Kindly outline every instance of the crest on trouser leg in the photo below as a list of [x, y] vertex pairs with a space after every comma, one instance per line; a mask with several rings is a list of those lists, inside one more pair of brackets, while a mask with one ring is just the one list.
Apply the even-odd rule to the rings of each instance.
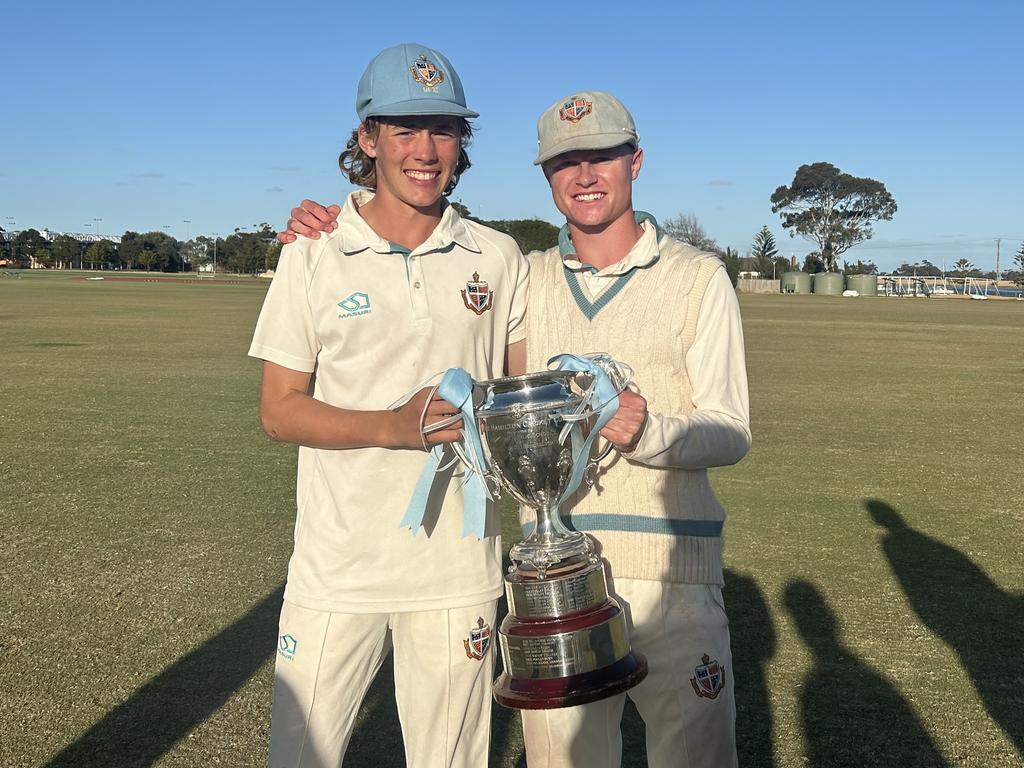
[[468, 638], [463, 640], [464, 647], [468, 658], [478, 660], [482, 660], [490, 645], [492, 632], [490, 626], [484, 622], [483, 617], [478, 617], [476, 628], [471, 629]]
[[694, 669], [695, 675], [690, 680], [692, 686], [698, 697], [713, 699], [717, 697], [724, 686], [725, 670], [717, 660], [711, 660], [708, 654], [702, 654], [702, 664]]

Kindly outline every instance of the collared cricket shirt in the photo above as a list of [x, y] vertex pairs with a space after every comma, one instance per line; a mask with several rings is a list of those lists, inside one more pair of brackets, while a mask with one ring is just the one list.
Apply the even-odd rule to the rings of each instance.
[[[383, 240], [357, 212], [373, 195], [361, 190], [350, 195], [339, 216], [337, 230], [316, 240], [303, 239], [285, 247], [258, 321], [249, 355], [314, 375], [314, 398], [347, 409], [382, 410], [448, 367], [464, 367], [476, 380], [501, 376], [506, 345], [525, 338], [528, 267], [514, 239], [463, 218], [450, 206], [429, 239], [411, 252]], [[415, 535], [399, 525], [427, 457], [422, 451], [378, 448], [327, 450], [299, 447], [295, 549], [290, 563], [286, 599], [308, 608], [349, 612], [423, 610], [476, 604], [501, 594], [499, 522], [496, 507], [488, 511], [487, 536], [462, 538], [461, 468], [456, 470], [443, 499], [436, 499], [424, 518], [425, 528]]]

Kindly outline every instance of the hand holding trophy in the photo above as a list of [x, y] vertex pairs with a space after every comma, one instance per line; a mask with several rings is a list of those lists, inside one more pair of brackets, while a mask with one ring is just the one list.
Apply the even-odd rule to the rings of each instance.
[[497, 702], [513, 708], [540, 709], [572, 706], [612, 696], [638, 684], [647, 674], [646, 659], [630, 651], [625, 617], [619, 605], [609, 596], [604, 568], [587, 534], [567, 528], [559, 517], [559, 507], [578, 488], [593, 467], [610, 451], [611, 445], [596, 459], [589, 457], [596, 435], [617, 408], [617, 395], [628, 385], [632, 370], [603, 353], [582, 356], [560, 355], [548, 362], [558, 362], [559, 369], [476, 382], [472, 402], [486, 459], [485, 477], [494, 488], [507, 490], [517, 501], [536, 510], [537, 524], [528, 538], [512, 547], [510, 554], [513, 563], [504, 579], [509, 611], [498, 632], [504, 668], [493, 689]]

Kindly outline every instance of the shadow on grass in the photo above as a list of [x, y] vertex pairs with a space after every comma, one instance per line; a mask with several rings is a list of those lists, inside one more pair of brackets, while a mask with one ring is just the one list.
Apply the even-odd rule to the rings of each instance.
[[726, 568], [723, 594], [729, 616], [735, 696], [737, 712], [736, 732], [738, 763], [745, 768], [774, 768], [772, 740], [772, 716], [766, 679], [766, 668], [776, 649], [777, 636], [767, 603], [755, 580]]
[[882, 548], [899, 583], [921, 621], [956, 652], [991, 717], [1004, 731], [1020, 753], [1024, 756], [1024, 655], [1020, 652], [1024, 630], [1024, 595], [1008, 593], [992, 582], [978, 566], [961, 552], [908, 526], [896, 510], [881, 500], [868, 500], [865, 505], [874, 522], [886, 530]]
[[179, 659], [135, 692], [129, 699], [112, 710], [78, 739], [59, 753], [47, 764], [45, 768], [81, 768], [117, 766], [125, 768], [143, 768], [153, 765], [181, 739], [215, 712], [254, 675], [261, 665], [275, 652], [278, 620], [283, 598], [283, 583], [239, 619], [197, 648]]
[[[152, 679], [47, 763], [45, 768], [95, 768], [117, 765], [127, 768], [148, 768], [160, 760], [174, 745], [226, 703], [275, 652], [278, 621], [283, 595], [282, 584], [242, 617]], [[763, 668], [775, 647], [775, 634], [763, 597], [752, 579], [727, 571], [726, 594], [735, 629], [733, 638], [734, 676], [739, 711], [737, 737], [742, 766], [771, 768], [771, 720]], [[394, 695], [393, 663], [386, 659], [365, 698], [344, 760], [347, 767], [402, 768], [405, 764], [401, 730]], [[492, 731], [490, 765], [525, 768], [518, 712], [494, 704], [491, 719]], [[646, 766], [644, 724], [631, 702], [627, 702], [622, 722], [623, 768]], [[507, 612], [504, 599], [499, 603], [498, 622]]]
[[815, 586], [805, 581], [795, 581], [785, 588], [784, 600], [802, 638], [814, 655], [813, 666], [802, 686], [800, 710], [808, 747], [808, 765], [814, 768], [866, 768], [870, 766], [899, 766], [903, 768], [946, 768], [948, 764], [901, 694], [883, 678], [847, 650], [839, 641], [837, 618]]

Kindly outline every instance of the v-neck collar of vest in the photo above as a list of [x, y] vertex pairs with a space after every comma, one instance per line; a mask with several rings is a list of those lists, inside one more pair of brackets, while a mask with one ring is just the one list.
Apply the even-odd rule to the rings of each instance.
[[617, 277], [611, 285], [603, 291], [596, 301], [591, 302], [580, 282], [579, 273], [569, 268], [563, 262], [563, 273], [569, 289], [579, 308], [588, 320], [593, 320], [600, 311], [615, 298], [638, 271], [632, 268], [629, 272]]
[[[570, 238], [568, 225], [563, 225], [559, 233], [559, 250], [566, 282], [580, 310], [588, 320], [593, 320], [603, 307], [608, 305], [623, 289], [636, 273], [639, 266], [646, 266], [659, 258], [657, 243], [664, 234], [654, 217], [649, 213], [642, 211], [634, 211], [635, 221], [641, 225], [648, 221], [655, 231], [655, 253], [641, 265], [635, 265], [616, 277], [613, 282], [601, 294], [596, 301], [591, 301], [581, 283], [579, 268], [573, 269], [566, 264], [567, 259], [575, 261], [576, 252]], [[588, 269], [593, 272], [599, 271], [592, 266], [582, 265], [583, 269]]]

